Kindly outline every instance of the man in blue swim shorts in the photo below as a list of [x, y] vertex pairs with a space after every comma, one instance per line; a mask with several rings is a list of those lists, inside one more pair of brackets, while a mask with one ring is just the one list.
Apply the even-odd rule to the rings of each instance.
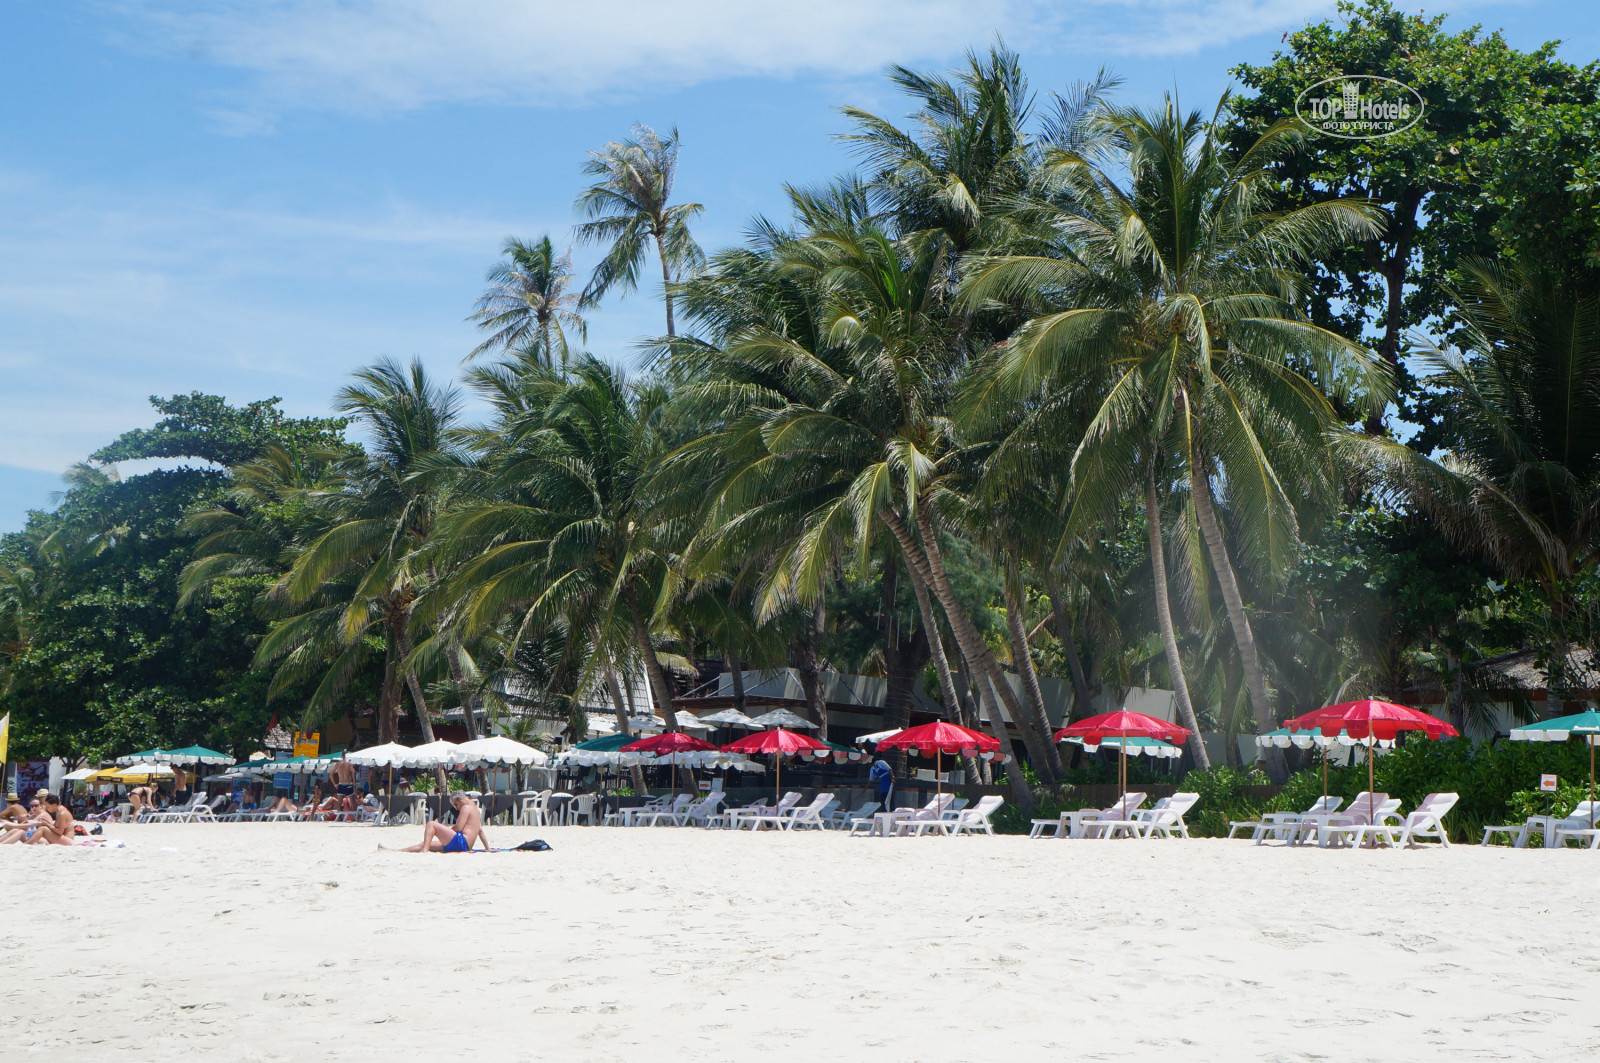
[[399, 850], [405, 852], [424, 852], [457, 853], [467, 852], [480, 840], [487, 851], [489, 846], [482, 828], [481, 811], [475, 802], [463, 793], [452, 793], [450, 799], [455, 811], [454, 827], [432, 819], [426, 824], [423, 841], [415, 846]]

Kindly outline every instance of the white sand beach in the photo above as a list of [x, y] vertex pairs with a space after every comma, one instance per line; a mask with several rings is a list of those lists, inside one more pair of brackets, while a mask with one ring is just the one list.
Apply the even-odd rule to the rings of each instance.
[[554, 850], [465, 856], [403, 855], [375, 848], [412, 843], [418, 830], [337, 825], [111, 826], [126, 850], [0, 849], [0, 884], [9, 903], [0, 937], [5, 977], [0, 1059], [491, 1060], [1277, 1060], [1600, 1059], [1600, 1013], [1593, 1005], [1600, 944], [1588, 915], [1599, 853], [1457, 847], [1449, 851], [1341, 853], [1214, 841], [1157, 843], [986, 839], [851, 839], [835, 834], [757, 835], [665, 829], [491, 829], [496, 845], [544, 836]]

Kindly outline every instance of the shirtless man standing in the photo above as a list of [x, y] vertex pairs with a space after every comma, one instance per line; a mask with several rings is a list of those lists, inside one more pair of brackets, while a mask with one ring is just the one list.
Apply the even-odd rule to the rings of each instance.
[[418, 845], [398, 850], [404, 852], [433, 852], [450, 853], [467, 852], [480, 840], [487, 851], [489, 845], [482, 829], [481, 810], [466, 794], [458, 792], [451, 795], [451, 802], [455, 810], [456, 820], [453, 828], [441, 822], [431, 820], [426, 824], [423, 841]]
[[45, 844], [71, 845], [75, 839], [74, 818], [70, 810], [53, 794], [45, 798], [45, 809], [52, 822], [40, 826], [28, 843], [36, 845]]

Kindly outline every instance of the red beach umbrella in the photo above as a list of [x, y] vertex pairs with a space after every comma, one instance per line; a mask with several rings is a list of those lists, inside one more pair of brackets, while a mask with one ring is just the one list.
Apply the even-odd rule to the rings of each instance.
[[934, 751], [936, 758], [936, 783], [938, 791], [942, 795], [942, 756], [946, 754], [973, 756], [998, 753], [1001, 743], [995, 738], [970, 729], [943, 721], [937, 721], [902, 730], [878, 742], [879, 749], [905, 749], [913, 753]]
[[1368, 739], [1369, 792], [1373, 790], [1373, 753], [1377, 741], [1393, 741], [1400, 731], [1421, 731], [1430, 739], [1459, 736], [1457, 729], [1447, 722], [1420, 711], [1396, 704], [1372, 699], [1364, 699], [1328, 706], [1285, 722], [1292, 732], [1317, 730], [1326, 737], [1335, 737], [1342, 731], [1357, 739]]
[[[1109, 737], [1121, 738], [1138, 737], [1152, 738], [1173, 744], [1182, 744], [1192, 733], [1182, 726], [1140, 713], [1124, 709], [1083, 719], [1058, 730], [1053, 737], [1057, 742], [1070, 738], [1078, 738], [1089, 744], [1097, 744]], [[1119, 789], [1126, 794], [1126, 744], [1120, 747], [1119, 768]]]
[[721, 747], [724, 751], [745, 754], [769, 754], [774, 756], [775, 770], [775, 802], [781, 782], [781, 758], [806, 751], [830, 749], [826, 743], [812, 737], [778, 728], [754, 733]]
[[[699, 751], [713, 751], [717, 749], [715, 745], [681, 732], [662, 732], [621, 747], [621, 751], [649, 753], [670, 758], [680, 753]], [[674, 761], [672, 796], [676, 797], [677, 769]]]

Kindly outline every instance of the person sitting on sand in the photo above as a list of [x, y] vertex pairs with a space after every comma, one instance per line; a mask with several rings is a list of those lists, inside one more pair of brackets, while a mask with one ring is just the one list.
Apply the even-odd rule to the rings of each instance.
[[29, 841], [30, 845], [46, 844], [72, 845], [75, 840], [75, 820], [70, 810], [57, 796], [52, 794], [45, 799], [45, 809], [50, 821], [42, 824]]
[[20, 796], [16, 793], [8, 793], [5, 797], [5, 808], [0, 811], [0, 822], [11, 822], [15, 823], [24, 822], [28, 819], [29, 812], [21, 803]]
[[[56, 825], [55, 809], [43, 801], [35, 800], [30, 802], [28, 819], [8, 830], [4, 834], [0, 834], [0, 844], [32, 843], [43, 829]], [[70, 823], [70, 811], [67, 815]], [[56, 800], [51, 796], [49, 800]]]
[[454, 827], [432, 819], [426, 824], [423, 841], [416, 846], [398, 850], [404, 852], [434, 852], [449, 853], [468, 852], [476, 842], [481, 840], [485, 849], [489, 847], [482, 825], [481, 810], [465, 793], [457, 792], [452, 794], [450, 799], [455, 811], [456, 818]]

